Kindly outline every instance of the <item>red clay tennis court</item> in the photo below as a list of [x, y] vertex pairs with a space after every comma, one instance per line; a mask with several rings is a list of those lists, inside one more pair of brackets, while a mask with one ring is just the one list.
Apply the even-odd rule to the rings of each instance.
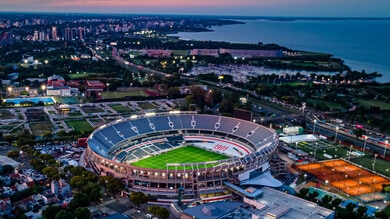
[[320, 180], [327, 183], [335, 188], [340, 190], [349, 195], [357, 197], [358, 196], [365, 197], [366, 200], [371, 194], [381, 193], [382, 188], [382, 184], [390, 184], [390, 180], [384, 177], [378, 175], [346, 161], [344, 160], [329, 160], [316, 163], [298, 165], [297, 168], [302, 171], [312, 174]]

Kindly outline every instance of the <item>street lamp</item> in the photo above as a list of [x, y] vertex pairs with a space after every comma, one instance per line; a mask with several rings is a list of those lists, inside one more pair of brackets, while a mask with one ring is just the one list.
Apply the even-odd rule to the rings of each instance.
[[315, 132], [315, 128], [317, 120], [315, 118], [313, 122], [314, 123], [313, 128], [313, 136]]
[[337, 136], [339, 128], [340, 127], [336, 126], [335, 137], [335, 145], [337, 142]]
[[376, 172], [375, 171], [375, 164], [377, 156], [377, 154], [374, 155], [374, 160], [372, 165], [373, 167], [372, 166], [372, 171]]
[[42, 84], [44, 85], [41, 85], [41, 88], [43, 92], [43, 95], [45, 95], [45, 93], [46, 85]]
[[297, 148], [298, 142], [295, 142], [296, 146], [296, 150]]
[[9, 93], [9, 97], [11, 97], [12, 89], [12, 87], [8, 87], [7, 89]]
[[363, 149], [363, 153], [365, 153], [366, 146], [367, 140], [367, 136], [363, 137], [365, 138]]
[[352, 144], [350, 147], [350, 150], [348, 154], [348, 160], [350, 160], [352, 149]]

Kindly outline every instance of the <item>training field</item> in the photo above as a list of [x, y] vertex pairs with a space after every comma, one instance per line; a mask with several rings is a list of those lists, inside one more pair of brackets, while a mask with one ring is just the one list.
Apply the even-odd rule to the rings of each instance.
[[[145, 168], [160, 169], [167, 169], [166, 163], [170, 163], [180, 164], [183, 163], [189, 163], [206, 162], [227, 159], [227, 156], [212, 152], [199, 148], [192, 146], [188, 146], [175, 149], [159, 155], [146, 158], [133, 163], [131, 165]], [[168, 170], [169, 169], [173, 170], [177, 168], [178, 170], [184, 168], [181, 166], [169, 166]], [[211, 164], [208, 164], [207, 167], [212, 167]], [[192, 167], [187, 167], [190, 168]]]

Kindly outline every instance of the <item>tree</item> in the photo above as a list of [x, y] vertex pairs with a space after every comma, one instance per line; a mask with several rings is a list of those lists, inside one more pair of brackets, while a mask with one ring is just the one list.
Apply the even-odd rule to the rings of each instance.
[[88, 207], [90, 202], [90, 200], [88, 196], [86, 194], [82, 193], [76, 193], [71, 201], [70, 201], [68, 205], [69, 209], [73, 212], [79, 207]]
[[42, 186], [38, 185], [34, 185], [32, 188], [32, 192], [33, 194], [37, 194], [43, 191], [44, 190]]
[[39, 155], [39, 158], [45, 162], [46, 163], [50, 160], [55, 160], [55, 157], [53, 155], [49, 154], [43, 154]]
[[19, 150], [13, 150], [11, 151], [10, 151], [7, 153], [7, 157], [14, 158], [18, 158], [19, 156]]
[[47, 219], [51, 219], [55, 218], [56, 214], [61, 211], [61, 207], [56, 205], [52, 205], [54, 206], [50, 206], [46, 208], [42, 211], [42, 216]]
[[309, 189], [307, 188], [303, 188], [299, 190], [299, 196], [303, 198], [303, 197], [307, 197], [305, 196], [309, 193]]
[[148, 212], [149, 212], [154, 215], [157, 215], [157, 210], [161, 207], [157, 206], [151, 206], [149, 207], [148, 208]]
[[42, 160], [34, 158], [30, 160], [29, 163], [33, 168], [39, 171], [43, 171], [41, 170], [46, 167], [45, 163]]
[[55, 215], [54, 219], [73, 219], [75, 218], [73, 214], [70, 212], [66, 210], [62, 210], [60, 211]]
[[100, 185], [104, 186], [106, 190], [107, 193], [109, 193], [115, 197], [115, 194], [122, 190], [124, 187], [123, 182], [119, 179], [115, 178], [111, 176], [102, 176], [100, 180]]
[[85, 207], [78, 207], [74, 212], [74, 217], [77, 219], [86, 219], [90, 218], [91, 213], [89, 209]]
[[340, 198], [337, 198], [333, 200], [332, 203], [332, 207], [336, 207], [343, 202], [342, 201]]
[[75, 189], [79, 189], [79, 190], [89, 182], [85, 180], [85, 177], [81, 176], [75, 176], [71, 178], [70, 182], [70, 186]]
[[48, 166], [49, 167], [44, 167], [46, 168], [42, 169], [42, 173], [46, 175], [48, 178], [53, 179], [58, 179], [59, 177], [59, 172], [57, 168], [55, 168]]
[[7, 165], [4, 165], [2, 170], [2, 174], [9, 174], [13, 172], [14, 171], [14, 167], [11, 165], [5, 164]]
[[173, 99], [179, 98], [181, 96], [180, 89], [177, 87], [171, 87], [169, 88], [168, 89], [167, 94], [168, 98]]
[[83, 175], [84, 171], [86, 171], [84, 167], [78, 166], [77, 167], [73, 167], [69, 168], [69, 171], [73, 174], [71, 175], [78, 176]]
[[315, 198], [320, 194], [316, 191], [311, 192], [313, 193], [309, 193], [308, 197], [309, 195], [309, 200], [311, 201], [315, 201]]
[[321, 200], [323, 205], [326, 207], [332, 200], [332, 196], [328, 195], [324, 195], [326, 196], [323, 196]]
[[170, 211], [163, 207], [161, 207], [157, 210], [156, 215], [161, 219], [168, 219], [170, 215]]
[[99, 185], [95, 183], [88, 183], [88, 184], [84, 186], [81, 188], [81, 192], [87, 194], [91, 201], [98, 203], [102, 197], [102, 194], [101, 189]]
[[359, 138], [363, 136], [361, 135], [365, 134], [365, 131], [363, 129], [357, 128], [353, 130], [353, 131], [356, 136], [356, 138]]
[[365, 214], [367, 211], [367, 207], [363, 206], [359, 206], [356, 211], [357, 213], [358, 218], [363, 218]]
[[22, 151], [28, 154], [29, 155], [33, 155], [35, 151], [32, 147], [28, 146], [22, 146], [20, 147], [21, 151]]
[[140, 192], [132, 192], [129, 198], [129, 199], [133, 204], [137, 205], [137, 207], [138, 209], [140, 204], [144, 204], [147, 203], [148, 199], [148, 198], [144, 193]]

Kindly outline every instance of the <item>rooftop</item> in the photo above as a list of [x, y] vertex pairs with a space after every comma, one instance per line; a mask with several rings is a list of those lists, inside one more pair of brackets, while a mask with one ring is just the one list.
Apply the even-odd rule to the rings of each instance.
[[259, 218], [263, 218], [267, 216], [274, 216], [280, 219], [298, 219], [305, 218], [309, 219], [320, 218], [334, 218], [334, 212], [331, 210], [322, 207], [314, 203], [282, 192], [268, 188], [263, 188], [263, 196], [255, 201], [257, 201], [267, 206], [259, 210], [256, 214]]
[[237, 208], [243, 205], [245, 203], [239, 202], [212, 202], [214, 203], [209, 203], [190, 208], [183, 210], [184, 214], [190, 215], [194, 218], [211, 219], [216, 219], [227, 214], [231, 212]]

